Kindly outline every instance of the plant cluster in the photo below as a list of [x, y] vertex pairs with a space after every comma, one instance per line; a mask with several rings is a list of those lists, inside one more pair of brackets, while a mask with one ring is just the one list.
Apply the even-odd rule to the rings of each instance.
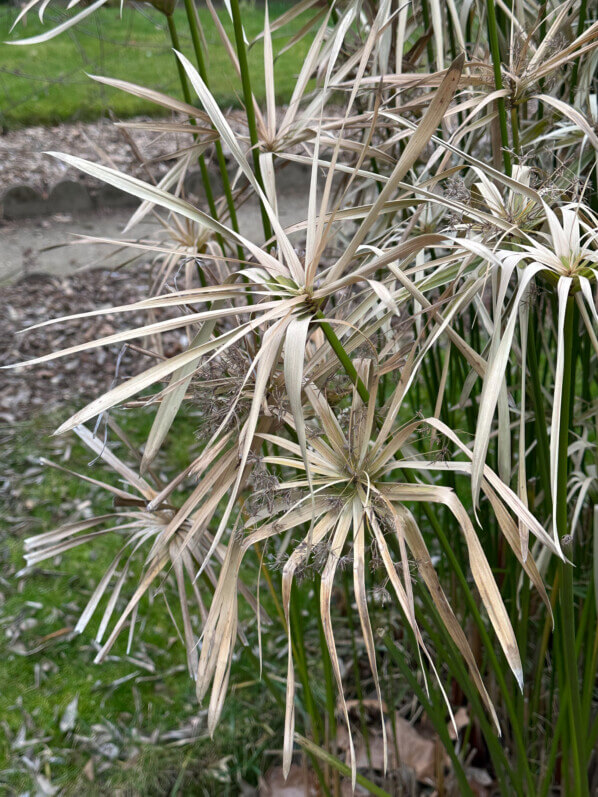
[[[596, 112], [598, 25], [587, 2], [401, 2], [360, 0], [325, 4], [304, 0], [272, 22], [265, 6], [263, 35], [266, 105], [255, 102], [239, 0], [228, 2], [235, 36], [229, 41], [210, 0], [205, 0], [239, 79], [245, 109], [243, 134], [236, 132], [210, 92], [210, 72], [194, 0], [184, 0], [194, 51], [181, 53], [171, 5], [155, 2], [168, 21], [183, 100], [111, 77], [95, 79], [167, 108], [171, 119], [142, 123], [161, 136], [188, 136], [185, 148], [173, 144], [173, 166], [158, 186], [65, 153], [53, 156], [142, 200], [126, 230], [153, 212], [165, 236], [160, 245], [127, 241], [133, 251], [152, 252], [161, 269], [153, 295], [133, 305], [97, 310], [94, 314], [147, 312], [147, 325], [42, 356], [28, 364], [140, 339], [155, 361], [145, 371], [112, 387], [62, 424], [56, 433], [74, 432], [124, 480], [114, 494], [115, 513], [62, 527], [27, 541], [30, 565], [109, 532], [123, 537], [123, 547], [98, 585], [77, 627], [82, 631], [102, 604], [97, 661], [105, 658], [125, 628], [131, 636], [144, 595], [167, 577], [177, 581], [181, 632], [200, 701], [209, 698], [208, 727], [216, 733], [244, 623], [257, 623], [260, 635], [282, 627], [286, 641], [284, 768], [288, 773], [298, 739], [306, 748], [325, 792], [331, 780], [317, 761], [346, 772], [331, 752], [339, 717], [348, 730], [350, 771], [355, 786], [357, 765], [346, 693], [362, 698], [358, 657], [368, 662], [368, 689], [378, 706], [387, 756], [387, 670], [396, 666], [419, 698], [449, 755], [459, 794], [472, 793], [466, 770], [472, 756], [484, 757], [502, 794], [588, 794], [596, 781], [598, 624], [597, 425], [598, 133]], [[151, 430], [135, 466], [124, 464], [88, 425], [121, 407], [157, 407]], [[310, 47], [287, 107], [276, 107], [276, 40], [300, 14], [306, 21], [285, 48], [308, 36]], [[186, 469], [165, 481], [160, 471], [160, 452], [183, 406], [199, 418]], [[306, 219], [284, 229], [278, 209], [289, 163], [303, 164], [309, 177]], [[205, 191], [206, 210], [184, 199], [184, 174], [199, 162]], [[240, 232], [236, 210], [251, 197], [259, 201], [262, 227], [250, 235]], [[187, 330], [186, 351], [164, 359], [159, 338], [173, 329]], [[465, 704], [473, 719], [455, 747], [445, 724]], [[338, 647], [348, 626], [358, 667], [347, 675]], [[143, 574], [122, 606], [130, 561], [143, 556]], [[321, 689], [309, 681], [308, 635], [322, 666]], [[70, 20], [72, 24], [106, 1], [98, 0]], [[85, 321], [90, 313], [46, 323]], [[295, 733], [298, 707], [305, 737]], [[344, 586], [343, 608], [334, 596]]]

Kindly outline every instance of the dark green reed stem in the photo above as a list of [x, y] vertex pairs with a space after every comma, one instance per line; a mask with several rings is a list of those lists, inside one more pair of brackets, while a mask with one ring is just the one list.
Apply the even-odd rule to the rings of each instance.
[[552, 732], [552, 736], [547, 763], [544, 765], [545, 773], [544, 778], [538, 792], [538, 797], [547, 797], [551, 789], [555, 784], [555, 772], [557, 761], [559, 748], [559, 744], [565, 720], [565, 713], [568, 708], [568, 693], [566, 692], [562, 695], [560, 706], [561, 710], [558, 717], [556, 724]]
[[[428, 0], [422, 0], [422, 13], [425, 32], [430, 28], [430, 15], [428, 3]], [[426, 47], [428, 62], [428, 69], [433, 71], [434, 67], [434, 53], [432, 41], [428, 40]]]
[[[334, 676], [327, 645], [320, 613], [317, 605], [316, 605], [318, 621], [319, 636], [323, 667], [326, 696], [326, 705], [328, 720], [329, 733], [331, 738], [336, 738], [336, 710], [335, 691]], [[314, 603], [317, 603], [317, 592], [314, 590]]]
[[[494, 0], [487, 0], [486, 4], [487, 16], [487, 25], [490, 48], [494, 70], [495, 86], [497, 90], [502, 90], [501, 61]], [[511, 158], [508, 149], [509, 145], [506, 109], [504, 99], [502, 97], [497, 100], [497, 104], [500, 126], [502, 146], [502, 152], [506, 175], [511, 176], [512, 170]]]
[[311, 688], [308, 670], [301, 616], [298, 606], [297, 594], [291, 602], [291, 623], [296, 647], [295, 662], [304, 691], [306, 708], [311, 720], [312, 732], [315, 743], [319, 745], [322, 735], [321, 718], [317, 710], [314, 696]]
[[[591, 728], [592, 694], [596, 681], [596, 673], [598, 662], [598, 624], [596, 621], [596, 614], [594, 610], [592, 614], [594, 625], [594, 632], [593, 639], [587, 646], [585, 653], [586, 659], [584, 680], [582, 704], [584, 715], [583, 721], [584, 727]], [[587, 752], [588, 756], [590, 755], [595, 743], [588, 739]]]
[[530, 389], [537, 439], [537, 461], [543, 494], [543, 502], [546, 520], [550, 515], [552, 511], [549, 444], [543, 396], [539, 368], [539, 353], [536, 340], [536, 324], [540, 322], [539, 314], [530, 313], [528, 328], [528, 357], [527, 362], [531, 378], [531, 385]]
[[[352, 383], [355, 385], [360, 397], [366, 405], [369, 401], [369, 392], [357, 372], [350, 358], [332, 327], [328, 322], [322, 320], [320, 323], [321, 328], [324, 334]], [[321, 311], [316, 314], [316, 318], [321, 319], [325, 317]]]
[[[310, 686], [300, 613], [297, 608], [296, 601], [292, 600], [290, 621], [293, 627], [293, 632], [291, 636], [291, 649], [293, 660], [299, 672], [304, 696], [304, 709], [310, 720], [314, 737], [319, 745], [319, 729], [321, 720], [317, 710], [315, 698]], [[280, 590], [276, 591], [269, 572], [263, 562], [262, 550], [259, 545], [255, 545], [261, 570], [274, 603], [279, 621], [285, 634], [287, 633], [287, 625], [283, 608], [278, 598]], [[325, 777], [317, 760], [308, 751], [308, 755], [321, 787], [325, 795], [330, 794]], [[272, 680], [266, 677], [262, 669], [262, 676], [269, 690], [280, 704], [280, 690]], [[247, 648], [248, 653], [254, 662], [259, 665], [257, 658], [250, 648]], [[282, 698], [282, 704], [286, 709], [286, 700]]]
[[[576, 653], [576, 622], [573, 583], [573, 565], [565, 562], [561, 562], [560, 620], [565, 682], [565, 689], [569, 695], [569, 727], [572, 761], [574, 772], [573, 789], [571, 793], [579, 797], [589, 797], [587, 765], [583, 733], [578, 664]], [[575, 306], [574, 299], [571, 295], [567, 300], [564, 328], [564, 364], [562, 384], [562, 400], [560, 416], [560, 431], [557, 469], [556, 524], [558, 533], [561, 538], [564, 553], [569, 556], [573, 550], [573, 539], [569, 533], [567, 503], [568, 449], [570, 422], [574, 393], [573, 364]]]
[[[184, 0], [187, 18], [191, 34], [192, 41], [198, 67], [198, 71], [205, 84], [209, 89], [209, 79], [203, 51], [200, 29], [200, 24], [194, 0]], [[220, 140], [216, 139], [214, 145], [231, 222], [232, 230], [239, 231], [236, 209], [223, 151]], [[243, 249], [238, 245], [237, 252], [239, 259], [243, 260]]]
[[[571, 82], [569, 98], [570, 104], [574, 104], [577, 85], [578, 72], [580, 59], [579, 58], [574, 61], [571, 77]], [[578, 15], [578, 22], [576, 34], [576, 38], [580, 36], [583, 32], [586, 18], [587, 6], [587, 0], [581, 0]]]
[[[232, 15], [236, 46], [242, 84], [249, 134], [252, 147], [252, 153], [255, 175], [263, 191], [264, 185], [259, 158], [259, 142], [252, 89], [247, 54], [247, 50], [244, 37], [239, 4], [238, 0], [231, 0], [230, 5]], [[262, 221], [265, 238], [269, 240], [272, 236], [272, 231], [270, 221], [264, 205], [260, 202]]]
[[535, 673], [534, 682], [529, 703], [529, 716], [535, 716], [538, 714], [541, 695], [542, 679], [544, 668], [544, 664], [552, 633], [552, 620], [554, 613], [560, 587], [560, 573], [558, 568], [555, 573], [554, 578], [550, 592], [550, 602], [552, 614], [546, 614], [543, 628], [536, 654]]
[[[295, 666], [298, 671], [303, 691], [305, 708], [309, 717], [314, 745], [320, 746], [323, 732], [322, 718], [317, 707], [309, 676], [303, 631], [302, 619], [298, 604], [298, 595], [295, 593], [295, 598], [291, 600], [290, 608], [293, 644]], [[317, 761], [312, 754], [308, 753], [315, 772], [318, 778], [319, 784], [324, 794], [330, 796], [330, 792], [323, 772]]]
[[[218, 219], [217, 211], [211, 186], [208, 172], [204, 157], [201, 154], [198, 159], [202, 180], [210, 213], [214, 219]], [[182, 91], [184, 99], [188, 104], [192, 104], [192, 98], [184, 68], [177, 56], [175, 54], [175, 59]], [[180, 43], [173, 15], [167, 15], [167, 23], [172, 45], [176, 51], [181, 52]], [[217, 235], [218, 244], [224, 249], [224, 242], [221, 235]], [[195, 119], [190, 119], [192, 125], [196, 124]]]

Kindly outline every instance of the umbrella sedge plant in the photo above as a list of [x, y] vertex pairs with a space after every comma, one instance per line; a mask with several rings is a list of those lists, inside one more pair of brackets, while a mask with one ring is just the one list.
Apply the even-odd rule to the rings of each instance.
[[[473, 793], [471, 763], [486, 768], [499, 793], [589, 795], [596, 786], [598, 533], [596, 503], [598, 270], [595, 112], [598, 21], [584, 1], [534, 3], [405, 4], [359, 0], [322, 5], [304, 0], [274, 20], [265, 6], [263, 34], [249, 42], [238, 1], [229, 0], [230, 36], [211, 2], [206, 3], [244, 100], [244, 123], [236, 130], [211, 93], [209, 59], [194, 2], [185, 0], [190, 48], [174, 28], [173, 5], [156, 4], [167, 18], [183, 100], [116, 78], [92, 78], [157, 103], [171, 116], [168, 120], [122, 123], [173, 138], [172, 167], [157, 186], [65, 152], [52, 156], [141, 200], [127, 231], [150, 213], [163, 231], [160, 243], [129, 239], [109, 242], [161, 265], [150, 294], [141, 302], [44, 322], [85, 324], [89, 316], [144, 311], [149, 321], [138, 327], [40, 356], [26, 365], [141, 340], [157, 362], [79, 409], [56, 433], [76, 432], [126, 484], [111, 491], [115, 513], [63, 526], [26, 542], [29, 565], [111, 532], [124, 538], [124, 545], [97, 586], [77, 628], [82, 632], [102, 604], [97, 661], [103, 660], [126, 627], [131, 635], [145, 596], [169, 576], [176, 580], [187, 656], [200, 701], [208, 699], [208, 729], [215, 734], [240, 643], [285, 711], [282, 765], [288, 774], [299, 744], [328, 794], [346, 774], [374, 794], [391, 793], [388, 750], [396, 743], [388, 713], [389, 671], [400, 673], [419, 700], [449, 758], [455, 794]], [[182, 410], [192, 408], [201, 422], [200, 444], [183, 471], [164, 478], [157, 466]], [[157, 407], [148, 437], [133, 467], [109, 451], [119, 405], [134, 413]], [[362, 711], [358, 737], [382, 739], [384, 769], [360, 772], [347, 698], [374, 700], [380, 721], [369, 726]], [[284, 228], [278, 211], [289, 161], [305, 165], [307, 216]], [[304, 39], [310, 43], [287, 108], [276, 107], [276, 56]], [[263, 640], [275, 626], [287, 642], [283, 696], [271, 674], [280, 661], [265, 662]], [[249, 52], [263, 48], [265, 107], [254, 98]], [[260, 204], [262, 227], [242, 234], [237, 213], [250, 197]], [[185, 198], [183, 177], [197, 163], [208, 208]], [[162, 338], [174, 330], [186, 330], [187, 349], [165, 359]], [[33, 41], [51, 38], [94, 11], [100, 1]], [[340, 720], [348, 732], [347, 762], [336, 756]], [[107, 417], [106, 446], [85, 424]], [[469, 715], [466, 730], [448, 729], [459, 707]], [[301, 18], [301, 29], [276, 49], [287, 24]], [[255, 615], [255, 626], [243, 627], [240, 596]], [[140, 578], [131, 563], [148, 548]], [[343, 582], [344, 609], [332, 598]]]

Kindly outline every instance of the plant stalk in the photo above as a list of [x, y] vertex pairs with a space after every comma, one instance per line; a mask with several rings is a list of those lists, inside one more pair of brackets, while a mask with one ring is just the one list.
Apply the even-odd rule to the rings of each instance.
[[547, 520], [552, 511], [549, 444], [544, 405], [539, 369], [539, 355], [536, 340], [536, 324], [541, 320], [530, 315], [528, 329], [528, 364], [532, 382], [530, 390], [534, 413], [534, 420], [537, 437], [537, 458], [540, 480], [543, 492], [543, 503]]
[[[369, 392], [357, 372], [350, 358], [332, 327], [328, 322], [322, 320], [320, 324], [322, 331], [327, 339], [349, 378], [356, 388], [362, 401], [366, 404], [369, 402]], [[320, 311], [316, 314], [316, 318], [323, 319], [324, 314]]]
[[[576, 651], [575, 615], [573, 581], [573, 565], [563, 561], [560, 565], [562, 581], [560, 596], [561, 635], [565, 676], [569, 698], [569, 711], [572, 759], [574, 770], [574, 794], [578, 797], [589, 797], [587, 766], [585, 751], [585, 740], [579, 736], [583, 733], [578, 666]], [[573, 374], [573, 346], [575, 307], [573, 296], [568, 296], [564, 326], [564, 337], [565, 345], [558, 459], [557, 472], [556, 524], [564, 552], [569, 553], [573, 548], [573, 537], [569, 534], [567, 504], [568, 447], [574, 385]]]
[[[210, 212], [213, 218], [217, 220], [218, 216], [207, 168], [203, 154], [200, 154], [198, 159], [202, 180]], [[175, 56], [179, 78], [184, 99], [188, 104], [192, 104], [192, 98], [184, 68], [179, 59]], [[167, 23], [172, 45], [176, 51], [181, 52], [180, 42], [173, 15], [167, 15]], [[220, 248], [224, 249], [224, 241], [218, 233], [217, 238]], [[191, 124], [196, 125], [195, 119], [191, 119]]]
[[[264, 185], [259, 158], [259, 140], [254, 105], [254, 100], [251, 85], [250, 73], [244, 36], [239, 4], [238, 0], [230, 0], [230, 6], [233, 23], [238, 60], [239, 64], [248, 126], [255, 174], [259, 184], [264, 190]], [[272, 230], [269, 217], [263, 204], [260, 200], [260, 205], [264, 234], [267, 241], [272, 237]]]
[[[579, 66], [580, 59], [578, 57], [574, 62], [571, 74], [571, 82], [569, 98], [569, 102], [572, 106], [574, 104], [576, 91]], [[581, 0], [581, 1], [578, 13], [578, 22], [576, 34], [576, 38], [582, 35], [586, 18], [587, 8], [587, 0]]]
[[[194, 0], [184, 0], [186, 12], [199, 73], [205, 84], [209, 89], [209, 79], [203, 52], [198, 15]], [[228, 209], [233, 230], [239, 231], [236, 209], [223, 151], [220, 140], [216, 139], [214, 143], [215, 149]], [[237, 246], [239, 259], [243, 259], [242, 248]]]
[[[501, 62], [495, 7], [494, 0], [487, 0], [486, 4], [487, 16], [487, 27], [494, 72], [495, 86], [498, 91], [502, 89]], [[503, 160], [506, 174], [511, 177], [512, 169], [511, 158], [508, 149], [509, 144], [506, 109], [505, 105], [504, 98], [500, 97], [496, 102], [498, 111], [501, 134]]]

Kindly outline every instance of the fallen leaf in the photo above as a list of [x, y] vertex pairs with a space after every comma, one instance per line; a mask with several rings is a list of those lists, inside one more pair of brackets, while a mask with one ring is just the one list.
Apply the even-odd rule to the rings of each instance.
[[271, 768], [264, 777], [259, 778], [259, 797], [316, 797], [318, 793], [317, 783], [314, 774], [308, 770], [298, 765], [292, 765], [285, 782], [281, 766]]
[[67, 706], [63, 714], [59, 724], [60, 730], [61, 732], [65, 733], [73, 730], [75, 726], [78, 714], [78, 694]]
[[94, 782], [95, 778], [94, 766], [92, 757], [90, 758], [87, 763], [83, 769], [83, 773], [90, 782]]
[[[437, 768], [437, 752], [438, 736], [425, 736], [415, 727], [401, 716], [397, 714], [395, 718], [396, 737], [391, 723], [387, 720], [386, 727], [388, 742], [388, 771], [395, 770], [401, 767], [406, 767], [414, 771], [417, 780], [434, 785]], [[376, 724], [374, 720], [369, 728], [368, 746], [362, 736], [354, 734], [356, 764], [358, 769], [384, 770], [384, 751], [382, 734], [376, 730]], [[339, 750], [346, 751], [346, 763], [350, 764], [348, 734], [344, 727], [340, 725], [336, 739]], [[447, 759], [446, 754], [442, 751], [442, 759]]]
[[[460, 707], [454, 715], [455, 724], [458, 732], [469, 725], [470, 721], [469, 715], [465, 707]], [[452, 740], [456, 740], [457, 736], [455, 732], [455, 728], [452, 722], [447, 723], [447, 728], [449, 735]]]

